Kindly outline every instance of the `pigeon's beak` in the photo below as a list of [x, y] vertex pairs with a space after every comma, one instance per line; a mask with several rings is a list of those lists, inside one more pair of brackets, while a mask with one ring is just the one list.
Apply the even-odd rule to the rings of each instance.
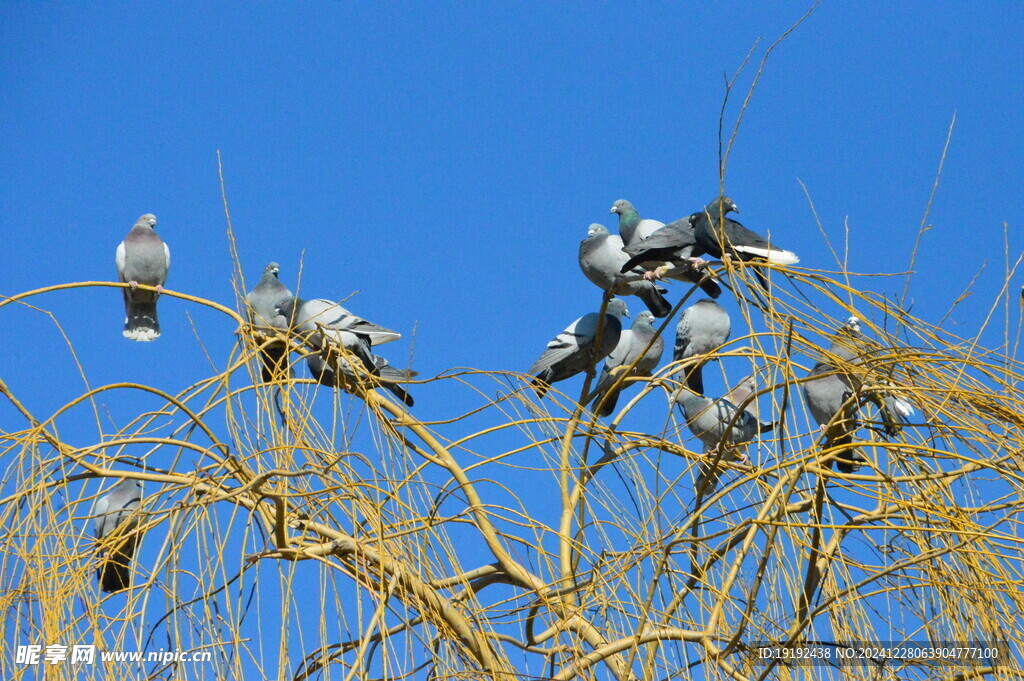
[[734, 202], [730, 207], [731, 207], [732, 211], [738, 214], [740, 211], [738, 207]]
[[610, 214], [611, 212], [613, 214], [618, 212], [618, 211], [617, 207], [613, 206], [610, 210]]

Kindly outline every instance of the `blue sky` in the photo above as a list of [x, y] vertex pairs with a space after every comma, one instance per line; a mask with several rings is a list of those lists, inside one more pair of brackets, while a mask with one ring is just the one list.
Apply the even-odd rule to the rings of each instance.
[[[725, 113], [729, 130], [764, 49], [807, 9], [795, 3], [402, 3], [323, 4], [9, 3], [0, 6], [0, 136], [0, 220], [5, 264], [0, 293], [9, 295], [55, 283], [115, 279], [114, 250], [139, 214], [153, 212], [173, 257], [167, 288], [232, 304], [231, 269], [216, 166], [221, 152], [233, 225], [248, 287], [270, 259], [282, 263], [282, 278], [294, 291], [301, 260], [306, 297], [342, 298], [358, 290], [348, 308], [406, 335], [380, 352], [429, 376], [452, 367], [525, 370], [559, 329], [599, 304], [599, 292], [578, 271], [575, 252], [591, 221], [616, 226], [608, 209], [617, 198], [630, 199], [644, 216], [669, 221], [697, 210], [718, 192], [717, 132], [724, 74], [734, 73], [755, 41], [763, 38]], [[976, 292], [950, 319], [952, 332], [973, 336], [1004, 281], [1004, 222], [1008, 224], [1011, 261], [1018, 256], [1024, 150], [1021, 41], [1024, 7], [1016, 3], [875, 3], [825, 3], [772, 54], [745, 117], [727, 169], [726, 188], [743, 210], [741, 221], [800, 254], [805, 267], [834, 269], [799, 181], [805, 183], [829, 237], [841, 244], [844, 220], [850, 226], [850, 268], [864, 273], [906, 270], [954, 113], [958, 117], [910, 291], [916, 316], [937, 322], [983, 264]], [[121, 337], [123, 310], [118, 291], [86, 288], [31, 300], [53, 313], [68, 333], [91, 385], [138, 380], [175, 393], [212, 372], [196, 334], [220, 368], [234, 345], [233, 323], [212, 311], [166, 298], [159, 303], [164, 336], [153, 344], [131, 343]], [[82, 382], [52, 321], [37, 311], [7, 307], [2, 311], [0, 377], [40, 417], [82, 393]], [[438, 419], [479, 403], [475, 394], [428, 386], [415, 391], [419, 416]], [[97, 437], [87, 418], [68, 424], [62, 434], [87, 444]], [[115, 422], [135, 413], [136, 404], [112, 396], [107, 406]], [[0, 405], [3, 429], [22, 427], [8, 405]], [[902, 291], [903, 279], [878, 279], [879, 293]], [[985, 335], [990, 345], [1001, 343], [1001, 330]]]

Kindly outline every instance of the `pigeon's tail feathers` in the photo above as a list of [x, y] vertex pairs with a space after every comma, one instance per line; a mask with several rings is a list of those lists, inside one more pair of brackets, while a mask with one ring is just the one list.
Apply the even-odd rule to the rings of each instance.
[[282, 380], [290, 377], [294, 377], [294, 371], [289, 362], [289, 354], [283, 344], [270, 344], [263, 348], [261, 355], [262, 364], [261, 371], [262, 379], [264, 383], [268, 383], [278, 380]]
[[703, 377], [702, 373], [703, 367], [699, 364], [692, 368], [687, 376], [686, 381], [688, 388], [699, 395], [704, 395]]
[[843, 446], [843, 449], [838, 452], [836, 456], [836, 466], [839, 471], [845, 474], [855, 473], [863, 464], [867, 463], [867, 459], [853, 446], [849, 446], [852, 442], [852, 436], [848, 434], [844, 435], [837, 437], [829, 444], [832, 446]]
[[531, 384], [539, 399], [543, 397], [550, 387], [550, 383], [546, 380], [547, 372], [544, 372], [534, 378]]
[[796, 264], [800, 262], [799, 257], [793, 252], [776, 248], [768, 248], [746, 245], [733, 245], [734, 249], [741, 254], [764, 259], [773, 264], [784, 265]]
[[600, 404], [600, 408], [597, 414], [602, 417], [606, 417], [611, 415], [615, 409], [621, 388], [610, 392], [608, 391], [615, 382], [620, 374], [616, 374], [609, 372], [603, 372], [597, 388], [584, 400], [584, 403], [590, 403], [592, 408], [596, 410]]
[[653, 315], [658, 318], [663, 318], [668, 316], [671, 312], [672, 306], [656, 287], [652, 286], [643, 291], [640, 296], [644, 303]]
[[126, 316], [123, 333], [124, 337], [131, 340], [145, 342], [154, 340], [161, 335], [157, 314], [156, 301], [137, 301], [126, 304]]
[[700, 283], [700, 288], [708, 295], [712, 298], [716, 299], [721, 296], [722, 290], [718, 284], [709, 279]]
[[109, 551], [107, 555], [103, 557], [97, 572], [98, 579], [102, 590], [107, 593], [114, 593], [130, 588], [130, 565], [135, 547], [135, 537], [133, 533], [125, 538], [123, 542]]
[[402, 402], [407, 406], [410, 407], [414, 406], [414, 401], [411, 395], [401, 387], [395, 384], [389, 383], [382, 383], [383, 387], [392, 393]]

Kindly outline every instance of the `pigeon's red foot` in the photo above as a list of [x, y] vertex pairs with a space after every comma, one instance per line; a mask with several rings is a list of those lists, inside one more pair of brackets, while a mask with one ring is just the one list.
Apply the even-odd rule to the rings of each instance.
[[158, 284], [155, 288], [158, 294], [162, 294], [164, 291], [164, 287], [163, 289], [162, 285]]
[[134, 280], [128, 282], [132, 290], [137, 290], [138, 286], [138, 282]]
[[663, 265], [653, 269], [655, 270], [644, 272], [643, 278], [647, 281], [652, 281], [661, 280], [669, 269], [667, 265]]
[[702, 269], [707, 267], [709, 263], [703, 259], [699, 257], [691, 257], [689, 260], [690, 265], [696, 269]]

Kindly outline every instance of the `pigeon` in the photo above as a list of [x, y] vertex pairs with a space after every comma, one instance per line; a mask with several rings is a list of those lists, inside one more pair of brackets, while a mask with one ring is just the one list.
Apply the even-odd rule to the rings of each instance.
[[532, 384], [539, 397], [543, 397], [551, 383], [565, 380], [593, 366], [612, 352], [618, 343], [621, 332], [621, 318], [629, 315], [626, 306], [622, 299], [612, 298], [607, 304], [601, 336], [600, 348], [594, 348], [598, 330], [599, 318], [597, 312], [589, 313], [576, 320], [549, 342], [546, 350], [527, 371], [535, 376]]
[[620, 269], [629, 257], [622, 250], [622, 240], [618, 235], [613, 235], [602, 225], [595, 223], [588, 228], [588, 236], [580, 242], [578, 257], [580, 268], [589, 280], [603, 290], [619, 295], [634, 295], [639, 297], [656, 317], [667, 317], [671, 311], [672, 306], [664, 297], [661, 290], [651, 281], [645, 280], [623, 281]]
[[[871, 349], [878, 350], [878, 344], [872, 341], [862, 333], [860, 319], [855, 316], [850, 316], [836, 335], [829, 350], [829, 356], [857, 366], [866, 367]], [[873, 390], [865, 393], [865, 397], [876, 404], [880, 410], [886, 433], [891, 436], [898, 434], [902, 427], [909, 417], [916, 413], [914, 404], [908, 399], [891, 392], [883, 390]], [[876, 375], [871, 375], [868, 367], [858, 375], [861, 382], [869, 380], [874, 383], [887, 384], [885, 380]]]
[[757, 397], [750, 397], [756, 394], [757, 390], [757, 386], [755, 380], [755, 374], [751, 374], [738, 383], [725, 395], [725, 399], [734, 404], [743, 408], [756, 417], [760, 417], [760, 412]]
[[[713, 352], [722, 346], [730, 338], [731, 328], [731, 320], [726, 310], [712, 299], [701, 299], [683, 311], [676, 328], [676, 339], [673, 355], [673, 361], [683, 360]], [[702, 368], [708, 359], [697, 363], [689, 369], [686, 378], [687, 386], [698, 395], [704, 394]]]
[[717, 464], [719, 460], [734, 461], [746, 461], [745, 445], [759, 434], [773, 430], [776, 423], [764, 423], [746, 409], [742, 410], [726, 398], [711, 399], [700, 395], [683, 386], [674, 400], [681, 406], [687, 424], [692, 433], [702, 442], [705, 457], [701, 464], [696, 487], [699, 497], [716, 490], [719, 472]]
[[[248, 318], [254, 329], [267, 334], [272, 334], [277, 330], [288, 330], [288, 321], [283, 315], [278, 313], [277, 304], [292, 298], [291, 292], [278, 278], [280, 267], [277, 262], [271, 262], [265, 268], [260, 280], [246, 297]], [[288, 363], [288, 353], [286, 343], [279, 341], [265, 343], [261, 350], [263, 366], [261, 370], [263, 382], [271, 382], [275, 375], [279, 375], [288, 367], [288, 375], [294, 375]]]
[[619, 234], [624, 245], [628, 247], [646, 238], [666, 224], [652, 219], [641, 219], [633, 204], [622, 198], [613, 204], [610, 213], [619, 215]]
[[868, 461], [854, 448], [849, 446], [859, 425], [857, 414], [859, 404], [857, 396], [861, 386], [861, 380], [847, 365], [857, 359], [860, 354], [857, 347], [864, 338], [860, 328], [860, 319], [851, 316], [838, 331], [827, 353], [817, 362], [808, 375], [810, 380], [803, 383], [805, 399], [812, 416], [822, 428], [832, 424], [826, 435], [826, 448], [845, 447], [836, 454], [836, 465], [840, 471], [847, 474], [854, 472]]
[[837, 468], [844, 473], [852, 473], [867, 461], [857, 450], [849, 446], [859, 425], [856, 417], [857, 405], [855, 382], [852, 376], [835, 366], [824, 361], [820, 361], [814, 366], [809, 374], [810, 379], [803, 384], [805, 398], [810, 412], [819, 425], [823, 427], [833, 423], [826, 437], [826, 447], [845, 447], [836, 454]]
[[616, 346], [606, 359], [598, 384], [587, 401], [592, 401], [592, 406], [596, 409], [600, 406], [599, 416], [606, 417], [613, 412], [617, 402], [618, 396], [625, 384], [621, 385], [613, 391], [611, 389], [625, 368], [636, 362], [635, 366], [629, 375], [639, 377], [651, 376], [659, 363], [664, 349], [664, 342], [653, 325], [655, 318], [650, 312], [644, 311], [638, 315], [631, 328], [622, 331]]
[[[776, 264], [785, 265], [799, 263], [799, 258], [795, 253], [778, 248], [759, 235], [725, 216], [730, 212], [740, 212], [735, 203], [728, 196], [719, 196], [707, 205], [704, 211], [694, 214], [691, 218], [697, 243], [697, 255], [706, 253], [720, 260], [726, 253], [745, 262], [756, 261], [765, 261]], [[767, 289], [768, 284], [764, 274], [759, 269], [755, 269], [755, 274], [763, 288]]]
[[674, 221], [653, 232], [648, 236], [623, 247], [629, 257], [619, 270], [625, 274], [638, 266], [649, 271], [647, 278], [659, 279], [671, 272], [669, 278], [692, 283], [698, 283], [706, 294], [714, 298], [721, 296], [721, 288], [712, 280], [704, 280], [704, 275], [701, 269], [705, 264], [698, 256], [697, 242], [691, 222], [692, 216]]
[[98, 540], [102, 540], [116, 530], [119, 536], [101, 555], [101, 563], [97, 573], [101, 590], [107, 593], [115, 593], [130, 587], [130, 566], [139, 538], [138, 533], [134, 531], [138, 523], [137, 517], [133, 513], [141, 504], [142, 495], [140, 481], [131, 479], [124, 479], [119, 482], [104, 496], [97, 500], [93, 508], [94, 524], [94, 532]]
[[393, 341], [401, 338], [400, 334], [370, 322], [352, 314], [338, 303], [323, 299], [304, 300], [296, 296], [277, 303], [276, 309], [288, 322], [288, 327], [297, 331], [304, 341], [319, 350], [324, 349], [327, 340], [353, 353], [370, 373], [375, 375], [379, 373], [374, 355], [370, 350], [371, 346]]
[[[333, 387], [343, 387], [347, 382], [356, 379], [355, 374], [346, 360], [339, 356], [337, 360], [341, 375], [340, 379], [336, 372], [320, 353], [311, 353], [306, 356], [307, 366], [311, 375], [322, 385]], [[384, 358], [377, 355], [372, 355], [376, 370], [376, 375], [382, 379], [381, 385], [392, 393], [407, 406], [414, 407], [414, 401], [411, 394], [391, 381], [405, 381], [417, 375], [415, 371], [403, 371], [391, 366]]]
[[[140, 217], [118, 247], [115, 258], [119, 281], [130, 284], [130, 288], [123, 289], [126, 316], [123, 333], [126, 338], [137, 341], [152, 341], [161, 335], [156, 306], [157, 299], [167, 278], [170, 261], [169, 249], [154, 229], [157, 221], [155, 215], [147, 213]], [[137, 289], [139, 284], [156, 287], [156, 292]]]

